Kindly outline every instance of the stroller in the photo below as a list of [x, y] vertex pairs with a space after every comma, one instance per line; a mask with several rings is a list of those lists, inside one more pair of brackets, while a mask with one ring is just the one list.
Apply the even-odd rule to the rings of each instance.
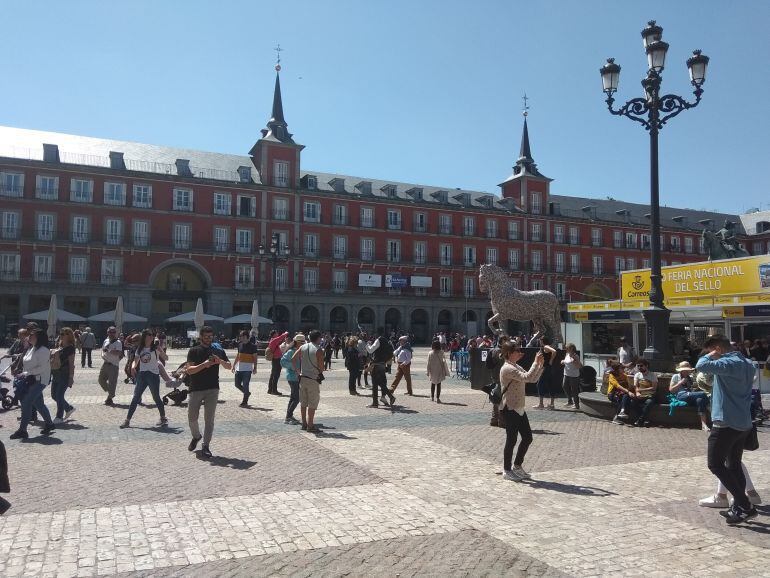
[[188, 377], [185, 370], [186, 370], [187, 363], [182, 363], [176, 370], [171, 373], [172, 380], [166, 384], [170, 387], [173, 387], [173, 390], [162, 397], [163, 405], [168, 405], [170, 400], [176, 406], [180, 405], [187, 399], [189, 392]]

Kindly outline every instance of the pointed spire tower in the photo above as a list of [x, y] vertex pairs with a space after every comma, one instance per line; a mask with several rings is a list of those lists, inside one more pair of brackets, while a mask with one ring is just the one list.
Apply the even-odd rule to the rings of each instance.
[[553, 180], [540, 173], [532, 157], [527, 120], [529, 107], [527, 103], [529, 99], [525, 93], [523, 97], [524, 103], [523, 115], [524, 119], [519, 156], [514, 165], [512, 175], [500, 185], [503, 198], [509, 198], [513, 199], [515, 206], [520, 210], [537, 214], [546, 212], [549, 190], [549, 183]]
[[259, 173], [262, 184], [283, 187], [295, 188], [299, 185], [300, 167], [300, 154], [304, 146], [295, 142], [284, 117], [280, 81], [280, 54], [282, 50], [278, 44], [276, 51], [278, 55], [275, 67], [276, 74], [271, 117], [267, 123], [266, 128], [261, 130], [262, 137], [255, 144], [249, 153], [253, 163]]

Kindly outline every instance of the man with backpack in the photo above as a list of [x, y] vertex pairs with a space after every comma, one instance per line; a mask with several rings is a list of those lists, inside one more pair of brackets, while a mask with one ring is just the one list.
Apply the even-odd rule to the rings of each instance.
[[387, 388], [386, 366], [392, 359], [394, 350], [392, 344], [384, 336], [384, 332], [380, 330], [377, 338], [372, 344], [367, 346], [367, 352], [371, 357], [372, 395], [372, 404], [367, 407], [374, 408], [378, 408], [378, 389], [381, 393], [380, 401], [389, 406], [387, 399], [388, 397], [391, 405], [395, 402], [395, 397], [391, 391]]
[[113, 399], [115, 395], [119, 371], [119, 364], [124, 355], [122, 342], [118, 339], [116, 327], [112, 326], [108, 328], [108, 336], [104, 341], [102, 347], [102, 355], [103, 363], [98, 378], [98, 383], [107, 394], [107, 398], [104, 403], [109, 406], [114, 406]]

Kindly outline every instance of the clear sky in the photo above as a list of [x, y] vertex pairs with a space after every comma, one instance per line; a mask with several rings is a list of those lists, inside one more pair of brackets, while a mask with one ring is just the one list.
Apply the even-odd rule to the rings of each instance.
[[304, 169], [498, 193], [519, 152], [523, 92], [531, 98], [529, 124], [533, 156], [544, 174], [554, 179], [552, 193], [649, 202], [649, 140], [641, 125], [606, 112], [598, 69], [610, 55], [622, 66], [618, 101], [640, 96], [640, 81], [647, 70], [640, 32], [651, 17], [664, 27], [664, 40], [670, 42], [663, 91], [691, 96], [685, 61], [697, 47], [711, 58], [702, 104], [670, 121], [661, 134], [661, 202], [666, 205], [739, 212], [755, 207], [770, 209], [770, 110], [766, 104], [770, 98], [770, 3], [764, 0], [568, 1], [347, 0], [211, 1], [195, 0], [65, 1], [2, 0], [3, 25], [0, 124], [230, 153], [247, 153], [270, 116], [276, 43], [282, 46], [282, 84], [285, 115], [296, 140], [304, 145]]

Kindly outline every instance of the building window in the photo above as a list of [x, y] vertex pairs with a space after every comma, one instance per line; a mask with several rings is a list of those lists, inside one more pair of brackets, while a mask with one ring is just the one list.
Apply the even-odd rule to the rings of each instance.
[[475, 296], [475, 277], [464, 277], [464, 296], [471, 298]]
[[532, 192], [530, 197], [531, 203], [531, 213], [536, 214], [542, 214], [542, 201], [541, 203], [542, 198], [540, 192]]
[[509, 249], [508, 254], [508, 258], [509, 268], [512, 270], [518, 270], [520, 267], [520, 253], [519, 249]]
[[615, 257], [615, 268], [616, 272], [622, 272], [624, 269], [624, 263], [625, 261], [623, 257]]
[[531, 263], [533, 271], [542, 271], [543, 266], [542, 251], [537, 250], [532, 252], [532, 258]]
[[18, 281], [20, 276], [20, 254], [12, 254], [4, 253], [0, 255], [0, 280], [5, 281]]
[[427, 228], [427, 221], [425, 213], [420, 213], [415, 214], [414, 228], [415, 232], [426, 232]]
[[304, 222], [320, 222], [320, 212], [321, 208], [319, 202], [304, 202]]
[[684, 244], [685, 252], [689, 254], [693, 253], [693, 249], [694, 245], [692, 237], [685, 237], [684, 240]]
[[414, 264], [426, 264], [426, 243], [423, 241], [419, 241], [414, 243]]
[[133, 184], [133, 206], [139, 208], [152, 208], [152, 188], [150, 185], [140, 184]]
[[343, 236], [334, 236], [333, 241], [333, 259], [345, 259], [347, 256], [347, 237]]
[[333, 291], [336, 293], [344, 293], [347, 289], [347, 271], [343, 270], [335, 270], [333, 273]]
[[230, 193], [214, 193], [214, 197], [213, 212], [216, 215], [224, 215], [229, 216], [231, 213], [231, 197]]
[[566, 301], [566, 284], [562, 282], [555, 282], [555, 292], [556, 296], [559, 301]]
[[109, 245], [120, 245], [122, 242], [122, 221], [118, 219], [107, 219], [105, 223], [105, 243]]
[[214, 244], [214, 251], [221, 252], [227, 252], [229, 249], [229, 229], [225, 227], [214, 227], [214, 236], [213, 240]]
[[277, 197], [273, 199], [273, 219], [278, 220], [289, 220], [288, 200], [284, 198]]
[[565, 253], [555, 253], [555, 270], [557, 273], [561, 273], [565, 272]]
[[646, 258], [642, 260], [642, 268], [646, 269], [650, 267], [650, 260]]
[[681, 250], [680, 245], [680, 238], [675, 236], [672, 236], [670, 240], [671, 246], [671, 250], [677, 252]]
[[191, 245], [191, 224], [174, 224], [174, 248], [179, 249], [190, 249]]
[[247, 196], [239, 195], [237, 198], [237, 212], [238, 216], [243, 217], [252, 217], [256, 216], [256, 198], [251, 196]]
[[361, 209], [360, 218], [361, 220], [360, 227], [370, 228], [374, 227], [373, 210], [371, 207], [362, 207]]
[[471, 236], [475, 235], [475, 218], [472, 216], [463, 216], [463, 236]]
[[72, 222], [72, 242], [77, 243], [86, 243], [89, 241], [90, 223], [88, 217], [78, 216], [74, 216]]
[[650, 235], [648, 234], [641, 234], [641, 241], [642, 249], [649, 249], [650, 247]]
[[318, 235], [314, 234], [304, 234], [304, 256], [313, 258], [318, 257]]
[[370, 238], [361, 238], [361, 261], [374, 261], [374, 240]]
[[122, 263], [120, 259], [110, 258], [102, 258], [101, 279], [101, 283], [107, 285], [116, 285], [121, 283], [122, 271]]
[[554, 225], [554, 243], [560, 244], [564, 243], [564, 225]]
[[54, 239], [55, 227], [55, 215], [47, 213], [42, 213], [37, 215], [37, 223], [36, 238], [41, 241], [51, 241]]
[[0, 172], [0, 196], [11, 197], [23, 197], [24, 179], [24, 173]]
[[452, 219], [451, 215], [445, 214], [439, 214], [439, 234], [452, 234]]
[[637, 234], [628, 232], [625, 234], [626, 248], [631, 249], [637, 249]]
[[309, 293], [313, 293], [318, 291], [318, 269], [304, 268], [303, 273], [303, 282], [305, 291]]
[[[760, 242], [754, 242], [752, 245], [752, 250], [754, 255], [759, 255], [763, 253], [763, 244], [760, 240]], [[685, 239], [687, 246], [687, 241], [689, 240], [691, 245], [693, 241], [689, 238]], [[690, 251], [692, 250], [688, 251], [686, 252], [692, 252]]]
[[498, 257], [498, 251], [496, 247], [487, 247], [486, 252], [486, 263], [489, 264], [497, 265]]
[[570, 254], [570, 273], [580, 273], [580, 256], [577, 254]]
[[307, 188], [311, 190], [313, 190], [317, 189], [317, 177], [313, 175], [308, 175], [307, 178]]
[[451, 277], [447, 276], [441, 276], [439, 281], [440, 281], [439, 285], [440, 289], [440, 296], [447, 297], [451, 296], [452, 292], [451, 281]]
[[175, 188], [173, 192], [173, 210], [191, 212], [193, 209], [193, 192], [189, 189], [185, 189]]
[[287, 268], [283, 266], [276, 267], [275, 280], [275, 286], [277, 291], [286, 290], [287, 286], [287, 278], [288, 280]]
[[470, 267], [475, 266], [476, 262], [476, 247], [472, 246], [463, 246], [463, 262], [465, 267]]
[[592, 257], [593, 275], [603, 275], [603, 260], [602, 256], [593, 255]]
[[633, 270], [636, 268], [635, 259], [633, 258], [627, 258], [625, 264], [625, 270]]
[[498, 238], [498, 227], [497, 220], [491, 219], [487, 219], [486, 224], [486, 238]]
[[84, 179], [77, 179], [73, 178], [71, 181], [71, 189], [70, 200], [74, 202], [79, 202], [90, 203], [93, 199], [93, 181]]
[[519, 240], [520, 236], [520, 225], [519, 221], [508, 221], [508, 240]]
[[440, 264], [443, 265], [448, 266], [452, 265], [452, 244], [440, 244]]
[[542, 281], [540, 280], [532, 280], [531, 283], [531, 290], [535, 291], [542, 290]]
[[[614, 230], [616, 231], [613, 231], [613, 246], [614, 248], [618, 248], [622, 247], [623, 232], [618, 230]], [[594, 246], [598, 246], [600, 245], [595, 243]]]
[[71, 256], [69, 262], [69, 278], [71, 283], [85, 283], [88, 279], [88, 258], [83, 256]]
[[33, 279], [38, 282], [48, 282], [52, 281], [53, 275], [53, 257], [50, 255], [35, 255], [34, 266]]
[[[241, 253], [252, 253], [252, 243], [253, 233], [251, 229], [236, 229], [236, 252]], [[279, 242], [279, 248], [284, 244]]]
[[387, 253], [387, 260], [390, 262], [400, 262], [401, 258], [400, 245], [400, 241], [396, 240], [388, 240], [387, 243], [388, 252]]
[[105, 182], [104, 185], [104, 204], [110, 205], [125, 206], [125, 183]]
[[390, 209], [387, 212], [387, 225], [388, 229], [395, 230], [401, 229], [401, 214], [400, 210]]
[[579, 231], [578, 227], [569, 227], [569, 240], [570, 244], [575, 245], [580, 244], [580, 238]]
[[334, 204], [333, 220], [333, 224], [338, 225], [348, 225], [347, 212], [347, 206], [343, 204]]
[[59, 179], [55, 176], [37, 175], [36, 180], [36, 196], [38, 199], [53, 200], [58, 200], [58, 191]]
[[241, 183], [250, 183], [252, 179], [251, 176], [251, 168], [243, 166], [238, 168], [239, 179]]
[[19, 238], [21, 230], [20, 227], [20, 213], [13, 211], [6, 211], [2, 213], [2, 239], [15, 239]]
[[531, 241], [538, 242], [542, 241], [542, 224], [538, 223], [531, 223]]
[[133, 221], [133, 245], [137, 247], [145, 247], [149, 245], [149, 221]]
[[235, 289], [254, 289], [254, 267], [251, 265], [237, 264], [235, 268]]
[[285, 161], [274, 161], [274, 186], [283, 187], [289, 187], [289, 163]]
[[702, 237], [700, 238], [699, 239], [699, 248], [698, 250], [700, 254], [705, 254], [706, 250], [705, 249], [705, 241]]

